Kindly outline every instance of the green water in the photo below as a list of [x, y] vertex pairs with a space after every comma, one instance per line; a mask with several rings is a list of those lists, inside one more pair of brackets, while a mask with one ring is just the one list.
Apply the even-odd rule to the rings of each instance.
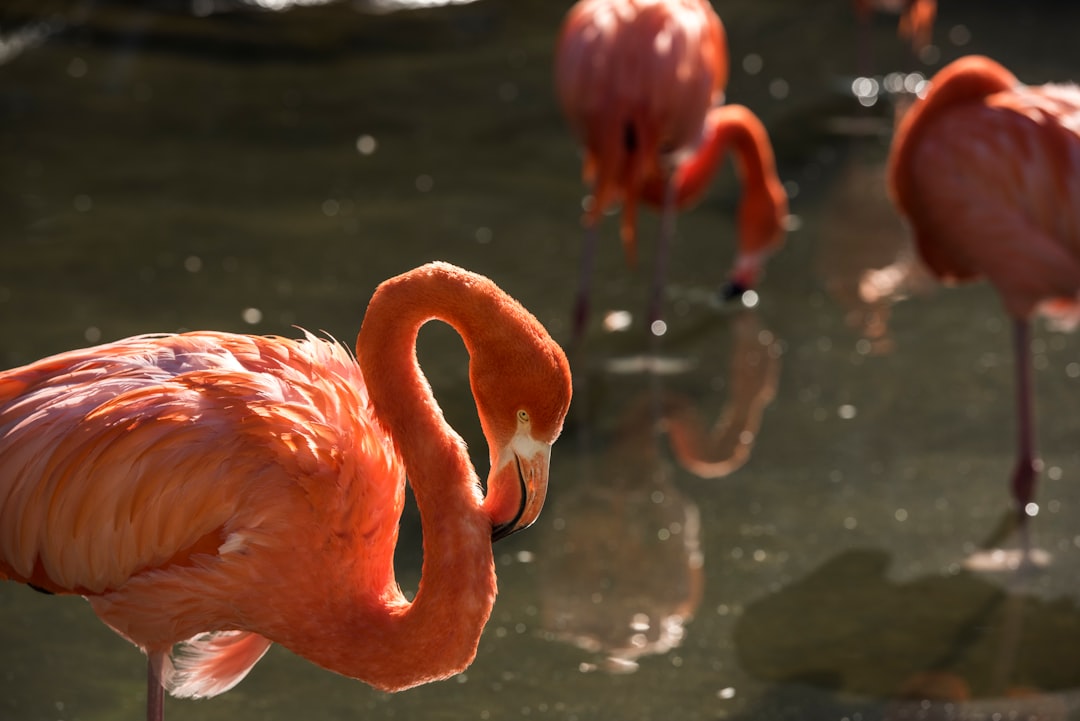
[[[856, 68], [856, 25], [847, 1], [737, 0], [717, 6], [727, 25], [733, 68], [727, 99], [751, 106], [770, 126], [798, 225], [767, 269], [756, 309], [715, 311], [708, 300], [730, 265], [737, 185], [727, 169], [701, 205], [680, 217], [670, 268], [667, 335], [652, 349], [643, 328], [657, 219], [643, 214], [641, 267], [627, 271], [611, 219], [602, 228], [591, 331], [573, 366], [581, 392], [553, 456], [548, 504], [537, 526], [496, 546], [500, 595], [473, 666], [461, 677], [390, 697], [274, 648], [236, 689], [209, 702], [166, 700], [170, 719], [682, 719], [1061, 718], [1078, 715], [1080, 679], [1080, 489], [1078, 339], [1039, 328], [1035, 336], [1038, 443], [1045, 463], [1034, 534], [1052, 563], [1031, 577], [965, 572], [961, 563], [991, 538], [1007, 509], [1013, 446], [1012, 360], [1008, 326], [988, 286], [940, 289], [913, 275], [904, 302], [867, 305], [857, 294], [862, 275], [905, 256], [907, 238], [881, 186], [889, 125], [885, 110], [861, 111], [846, 88]], [[0, 7], [0, 361], [6, 368], [69, 348], [143, 332], [199, 328], [293, 335], [296, 325], [353, 342], [370, 292], [380, 280], [429, 260], [446, 259], [490, 276], [529, 307], [560, 341], [567, 341], [581, 246], [579, 157], [553, 99], [551, 69], [554, 36], [568, 1], [502, 0], [377, 16], [349, 2], [269, 13], [242, 8], [201, 16], [208, 3], [15, 0]], [[0, 585], [0, 720], [140, 719], [145, 671], [142, 655], [101, 625], [81, 598], [51, 598], [9, 582]], [[994, 55], [1031, 83], [1080, 77], [1079, 10], [1068, 3], [943, 0], [935, 36], [941, 56], [921, 64], [895, 40], [895, 19], [882, 15], [873, 27], [874, 70], [930, 71], [968, 51]], [[724, 478], [703, 479], [681, 466], [666, 439], [650, 433], [650, 402], [664, 394], [690, 403], [710, 427], [770, 374], [776, 377], [748, 462]], [[420, 358], [439, 399], [484, 468], [487, 456], [467, 386], [464, 350], [451, 331], [430, 327], [421, 336]], [[931, 671], [966, 683], [972, 700], [922, 705], [900, 702], [901, 691]], [[418, 576], [420, 529], [411, 507], [403, 521], [398, 573], [410, 588]], [[613, 309], [633, 315], [627, 332], [605, 332], [600, 321]]]

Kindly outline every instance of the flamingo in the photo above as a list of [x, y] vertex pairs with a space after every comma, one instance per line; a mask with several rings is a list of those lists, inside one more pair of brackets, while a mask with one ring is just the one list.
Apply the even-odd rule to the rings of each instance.
[[855, 0], [855, 8], [857, 16], [864, 27], [868, 26], [872, 12], [876, 9], [900, 14], [898, 29], [899, 36], [909, 41], [914, 52], [918, 53], [931, 43], [933, 27], [936, 15], [937, 0]]
[[[46, 592], [84, 595], [101, 620], [149, 657], [148, 718], [162, 718], [163, 689], [178, 697], [212, 697], [238, 684], [274, 641], [327, 669], [392, 692], [451, 676], [471, 664], [497, 592], [491, 543], [532, 524], [546, 497], [550, 452], [571, 401], [570, 369], [564, 353], [535, 318], [489, 279], [444, 263], [432, 263], [383, 282], [370, 301], [353, 358], [344, 346], [309, 335], [299, 340], [208, 332], [140, 336], [53, 356], [0, 374], [0, 575]], [[484, 496], [462, 439], [448, 426], [416, 361], [415, 342], [420, 326], [433, 318], [459, 331], [470, 354], [470, 382], [492, 462]], [[424, 527], [422, 578], [411, 604], [396, 584], [392, 563], [408, 475]]]
[[1035, 454], [1030, 349], [1030, 317], [1038, 310], [1074, 321], [1080, 306], [1080, 217], [1080, 90], [1071, 85], [1026, 86], [998, 63], [983, 56], [968, 56], [955, 61], [937, 73], [925, 98], [917, 102], [899, 124], [890, 151], [888, 175], [892, 200], [910, 223], [921, 258], [932, 273], [948, 283], [986, 277], [996, 288], [1013, 323], [1018, 424], [1017, 462], [1011, 481], [1017, 519], [1026, 536], [1026, 518], [1038, 510], [1033, 504], [1037, 475]]
[[565, 17], [556, 48], [555, 85], [563, 113], [585, 149], [583, 176], [593, 195], [583, 219], [587, 237], [574, 313], [574, 337], [579, 339], [586, 323], [596, 239], [595, 227], [601, 215], [617, 202], [622, 204], [621, 236], [628, 265], [636, 264], [636, 218], [639, 201], [661, 209], [663, 226], [657, 250], [649, 315], [650, 325], [659, 319], [669, 243], [674, 231], [674, 208], [683, 209], [698, 201], [729, 147], [734, 148], [744, 188], [740, 211], [739, 251], [727, 296], [753, 286], [766, 256], [781, 244], [788, 199], [777, 177], [773, 150], [764, 126], [752, 112], [741, 106], [720, 106], [728, 75], [726, 36], [720, 19], [706, 0], [580, 0]]

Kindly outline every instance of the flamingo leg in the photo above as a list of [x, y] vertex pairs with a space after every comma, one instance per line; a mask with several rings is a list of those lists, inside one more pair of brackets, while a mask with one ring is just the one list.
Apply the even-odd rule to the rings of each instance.
[[164, 711], [164, 690], [154, 663], [152, 659], [147, 662], [148, 671], [147, 684], [147, 721], [163, 721]]
[[594, 224], [589, 224], [585, 226], [584, 245], [579, 283], [575, 303], [572, 322], [573, 326], [573, 340], [572, 345], [577, 346], [579, 341], [583, 338], [589, 314], [589, 300], [592, 278], [595, 262], [597, 232]]
[[657, 250], [653, 281], [650, 300], [648, 320], [650, 330], [654, 329], [654, 324], [661, 320], [664, 289], [666, 285], [666, 280], [668, 260], [675, 230], [675, 185], [672, 172], [668, 174], [665, 180], [664, 201], [661, 217], [660, 235]]
[[1018, 453], [1017, 462], [1012, 479], [1012, 490], [1017, 506], [1018, 521], [1021, 528], [1025, 530], [1028, 517], [1028, 505], [1033, 501], [1037, 475], [1034, 447], [1034, 426], [1032, 406], [1032, 380], [1030, 342], [1030, 325], [1027, 319], [1014, 319], [1014, 334], [1017, 405]]

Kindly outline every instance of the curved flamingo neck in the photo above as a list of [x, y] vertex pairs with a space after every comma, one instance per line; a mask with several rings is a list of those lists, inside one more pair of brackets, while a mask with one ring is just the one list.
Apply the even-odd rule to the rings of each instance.
[[491, 542], [492, 524], [481, 508], [479, 482], [462, 439], [448, 426], [418, 365], [415, 348], [418, 331], [427, 320], [442, 319], [460, 332], [472, 356], [476, 338], [489, 330], [479, 320], [494, 304], [488, 288], [452, 268], [436, 265], [427, 274], [410, 274], [407, 282], [387, 281], [370, 302], [357, 342], [358, 359], [376, 417], [390, 435], [404, 463], [419, 511], [424, 534], [421, 580], [413, 602], [407, 602], [393, 583], [376, 602], [369, 598], [354, 611], [353, 623], [363, 626], [364, 644], [339, 644], [343, 653], [325, 665], [385, 690], [398, 690], [454, 675], [473, 661], [481, 632], [494, 604], [496, 588]]
[[375, 414], [394, 443], [404, 462], [422, 517], [432, 501], [471, 507], [474, 513], [479, 512], [479, 483], [463, 441], [447, 423], [419, 366], [416, 354], [416, 341], [421, 326], [432, 320], [440, 320], [452, 326], [462, 337], [471, 356], [481, 331], [475, 318], [487, 299], [475, 289], [454, 280], [455, 274], [451, 271], [409, 276], [408, 283], [395, 279], [382, 284], [371, 300], [357, 341], [357, 356]]
[[770, 335], [762, 335], [760, 327], [753, 314], [746, 312], [734, 317], [733, 328], [735, 347], [731, 360], [730, 396], [715, 424], [709, 429], [691, 399], [673, 395], [667, 398], [664, 408], [667, 432], [673, 452], [681, 466], [701, 478], [719, 478], [730, 474], [742, 466], [749, 458], [762, 422], [764, 411], [775, 396], [781, 365], [777, 345]]
[[[702, 138], [694, 153], [682, 160], [675, 171], [672, 180], [675, 186], [675, 201], [680, 208], [695, 203], [704, 193], [729, 149], [734, 151], [739, 175], [748, 192], [766, 188], [769, 178], [775, 176], [775, 161], [766, 130], [760, 121], [749, 109], [739, 105], [725, 105], [710, 110], [703, 127]], [[648, 196], [650, 202], [659, 203], [663, 201], [662, 188], [655, 183], [650, 186]]]
[[[694, 153], [680, 162], [671, 176], [674, 203], [679, 209], [696, 203], [704, 193], [729, 149], [733, 151], [737, 170], [743, 187], [739, 212], [739, 251], [749, 269], [755, 269], [763, 255], [779, 244], [783, 233], [783, 220], [787, 213], [787, 198], [777, 176], [773, 149], [764, 125], [748, 108], [738, 105], [725, 105], [712, 109], [706, 117], [701, 140]], [[649, 178], [643, 192], [644, 199], [655, 205], [662, 206], [665, 198], [665, 179], [658, 174]]]

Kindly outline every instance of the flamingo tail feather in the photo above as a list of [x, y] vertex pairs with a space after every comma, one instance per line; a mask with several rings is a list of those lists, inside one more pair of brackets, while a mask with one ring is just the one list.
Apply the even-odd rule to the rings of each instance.
[[228, 691], [243, 679], [270, 647], [271, 641], [255, 633], [236, 631], [223, 631], [201, 634], [174, 646], [173, 651], [163, 659], [160, 676], [163, 687], [173, 696], [184, 698], [208, 698]]

